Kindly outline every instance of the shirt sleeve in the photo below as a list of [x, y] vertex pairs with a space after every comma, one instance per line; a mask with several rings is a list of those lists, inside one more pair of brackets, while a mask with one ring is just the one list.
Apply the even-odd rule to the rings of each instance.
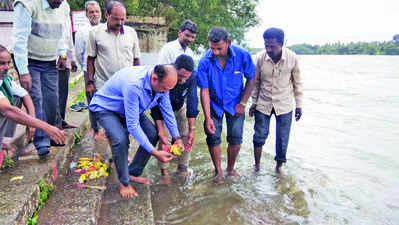
[[204, 56], [200, 61], [198, 67], [198, 73], [197, 77], [198, 85], [201, 89], [205, 89], [209, 88], [208, 73], [209, 72], [207, 62], [206, 64], [205, 57], [207, 56]]
[[85, 52], [83, 34], [83, 30], [79, 31], [78, 31], [75, 36], [75, 51], [76, 57], [82, 68], [84, 71], [85, 65]]
[[14, 81], [11, 81], [11, 87], [12, 93], [16, 96], [20, 97], [24, 97], [27, 93], [28, 94], [26, 90], [21, 86], [20, 85], [20, 84]]
[[302, 103], [303, 95], [302, 84], [301, 75], [298, 63], [298, 59], [296, 57], [295, 61], [295, 65], [292, 71], [292, 78], [293, 88], [296, 105], [296, 107], [301, 108], [302, 108]]
[[259, 96], [261, 81], [261, 63], [260, 54], [256, 59], [256, 63], [255, 80], [255, 85], [254, 89], [252, 93], [252, 102], [253, 104], [257, 104]]
[[252, 59], [252, 58], [248, 51], [247, 53], [245, 50], [243, 57], [244, 73], [245, 78], [251, 80], [255, 78], [255, 66]]
[[133, 44], [133, 55], [134, 57], [132, 58], [136, 59], [140, 58], [141, 55], [140, 54], [139, 40], [137, 34], [137, 33], [135, 30], [133, 33], [133, 40], [135, 40]]
[[197, 72], [195, 71], [194, 70], [191, 76], [193, 76], [193, 79], [191, 79], [191, 83], [190, 83], [188, 92], [187, 101], [187, 110], [186, 112], [187, 118], [196, 118], [199, 112], [198, 108], [198, 104], [197, 85]]
[[139, 96], [137, 93], [141, 90], [139, 90], [134, 86], [128, 86], [123, 89], [126, 123], [128, 132], [132, 135], [139, 145], [143, 147], [146, 151], [150, 153], [153, 151], [154, 147], [148, 139], [141, 127], [139, 120], [140, 116], [139, 109]]
[[96, 46], [97, 48], [96, 41], [96, 37], [95, 39], [96, 33], [95, 35], [96, 29], [92, 29], [89, 31], [89, 35], [87, 45], [86, 53], [88, 57], [96, 57], [97, 53], [97, 51]]
[[158, 60], [157, 64], [168, 64], [170, 63], [169, 54], [168, 50], [167, 45], [164, 45], [158, 55]]
[[73, 41], [72, 38], [72, 28], [70, 16], [68, 14], [65, 26], [67, 48], [67, 56], [68, 60], [75, 60], [76, 56], [75, 54]]
[[0, 91], [0, 99], [5, 98], [4, 94]]
[[14, 18], [13, 22], [14, 40], [14, 46], [13, 51], [15, 63], [18, 71], [20, 75], [29, 73], [28, 66], [28, 52], [27, 48], [29, 35], [31, 32], [31, 27], [32, 19], [30, 14], [27, 10], [22, 3], [17, 3], [14, 8]]
[[166, 125], [172, 137], [173, 138], [180, 137], [175, 116], [171, 105], [170, 100], [169, 94], [166, 94], [162, 96], [160, 101], [159, 104], [160, 109]]

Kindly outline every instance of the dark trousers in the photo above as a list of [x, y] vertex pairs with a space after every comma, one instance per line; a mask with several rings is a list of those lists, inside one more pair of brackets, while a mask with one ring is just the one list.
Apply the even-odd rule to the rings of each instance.
[[[120, 182], [127, 187], [130, 181], [129, 175], [137, 177], [142, 175], [144, 169], [151, 155], [150, 153], [140, 146], [137, 151], [130, 165], [128, 165], [129, 136], [129, 134], [126, 125], [126, 119], [111, 111], [102, 111], [100, 112], [95, 112], [94, 114], [97, 120], [104, 129], [107, 137], [110, 141], [112, 146], [112, 155], [116, 168]], [[152, 122], [148, 119], [146, 115], [142, 114], [140, 117], [140, 125], [150, 142], [155, 146], [158, 140], [158, 136], [156, 128]]]
[[65, 117], [67, 104], [68, 97], [69, 85], [70, 69], [66, 68], [65, 70], [60, 70], [58, 71], [59, 75], [58, 84], [58, 95], [59, 109], [57, 113], [57, 125], [60, 129], [65, 121]]

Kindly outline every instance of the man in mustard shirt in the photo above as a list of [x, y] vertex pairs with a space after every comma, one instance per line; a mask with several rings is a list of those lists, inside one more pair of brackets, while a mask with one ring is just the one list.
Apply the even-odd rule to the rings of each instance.
[[257, 54], [256, 71], [256, 84], [252, 96], [253, 103], [249, 112], [250, 116], [255, 115], [255, 123], [254, 128], [255, 132], [253, 138], [255, 161], [255, 170], [259, 172], [262, 149], [269, 132], [270, 119], [273, 113], [276, 118], [276, 157], [275, 155], [276, 165], [275, 170], [277, 174], [281, 174], [280, 168], [286, 161], [286, 155], [292, 119], [293, 103], [295, 99], [296, 104], [295, 115], [296, 122], [300, 119], [302, 114], [302, 100], [303, 96], [301, 79], [297, 56], [291, 51], [283, 46], [284, 40], [284, 33], [281, 29], [275, 28], [271, 28], [266, 30], [263, 34], [265, 49]]

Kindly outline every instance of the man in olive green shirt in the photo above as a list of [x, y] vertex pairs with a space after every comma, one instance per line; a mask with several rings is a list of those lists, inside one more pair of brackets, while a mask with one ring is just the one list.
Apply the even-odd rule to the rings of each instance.
[[284, 33], [281, 29], [275, 28], [270, 28], [265, 31], [263, 35], [265, 46], [265, 50], [257, 54], [256, 71], [256, 85], [252, 95], [253, 103], [249, 111], [251, 117], [255, 114], [255, 123], [254, 128], [255, 132], [253, 138], [255, 161], [255, 170], [259, 172], [262, 148], [268, 135], [271, 115], [274, 114], [276, 118], [276, 155], [274, 159], [277, 161], [275, 169], [276, 173], [281, 174], [280, 167], [285, 163], [292, 118], [293, 104], [294, 99], [296, 103], [295, 116], [296, 121], [300, 120], [302, 113], [302, 100], [303, 96], [301, 79], [297, 56], [291, 51], [283, 46], [284, 40]]

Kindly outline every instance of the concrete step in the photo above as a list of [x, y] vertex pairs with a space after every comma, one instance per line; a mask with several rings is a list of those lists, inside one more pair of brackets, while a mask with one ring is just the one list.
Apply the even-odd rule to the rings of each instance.
[[[50, 155], [47, 160], [43, 163], [36, 159], [17, 161], [14, 167], [10, 169], [2, 170], [0, 174], [0, 224], [4, 225], [13, 224], [26, 224], [26, 222], [33, 214], [35, 212], [38, 205], [38, 199], [39, 189], [37, 184], [42, 180], [44, 180], [49, 184], [53, 184], [57, 177], [55, 175], [66, 166], [66, 159], [67, 159], [74, 141], [74, 134], [78, 133], [82, 134], [86, 130], [87, 122], [87, 113], [83, 113], [84, 117], [81, 113], [73, 113], [75, 124], [79, 124], [79, 128], [68, 131], [66, 147], [50, 148]], [[10, 179], [16, 176], [23, 176], [23, 179], [19, 182], [11, 182]]]
[[[87, 112], [67, 112], [67, 120], [79, 127], [75, 129], [66, 130], [67, 136], [67, 142], [65, 146], [56, 148], [54, 147], [50, 148], [50, 154], [48, 158], [45, 162], [39, 162], [39, 160], [34, 158], [29, 160], [17, 161], [16, 157], [26, 154], [38, 155], [32, 144], [26, 145], [24, 138], [24, 126], [19, 126], [13, 139], [11, 139], [11, 143], [17, 150], [14, 159], [16, 165], [12, 168], [0, 170], [0, 225], [17, 224], [26, 224], [27, 220], [32, 216], [38, 206], [39, 194], [39, 188], [37, 184], [43, 180], [50, 184], [54, 183], [58, 174], [66, 165], [67, 160], [70, 154], [70, 150], [74, 142], [74, 134], [78, 134], [83, 135], [87, 128], [88, 116]], [[84, 86], [82, 79], [75, 84], [75, 88], [71, 89], [69, 96], [70, 102], [80, 94]], [[11, 182], [10, 179], [17, 176], [21, 176], [24, 178], [19, 182]]]
[[[104, 190], [80, 188], [78, 186], [79, 175], [74, 175], [73, 171], [75, 168], [77, 163], [81, 157], [88, 157], [92, 158], [94, 152], [100, 154], [103, 158], [107, 159], [110, 157], [107, 142], [94, 142], [92, 135], [89, 135], [84, 138], [81, 143], [75, 146], [72, 150], [72, 156], [66, 173], [62, 174], [56, 183], [57, 190], [51, 196], [44, 207], [39, 211], [37, 224], [40, 225], [67, 224], [82, 225], [97, 224], [97, 219], [99, 215]], [[105, 187], [106, 178], [99, 178], [94, 180], [88, 181], [87, 185], [106, 188]]]

